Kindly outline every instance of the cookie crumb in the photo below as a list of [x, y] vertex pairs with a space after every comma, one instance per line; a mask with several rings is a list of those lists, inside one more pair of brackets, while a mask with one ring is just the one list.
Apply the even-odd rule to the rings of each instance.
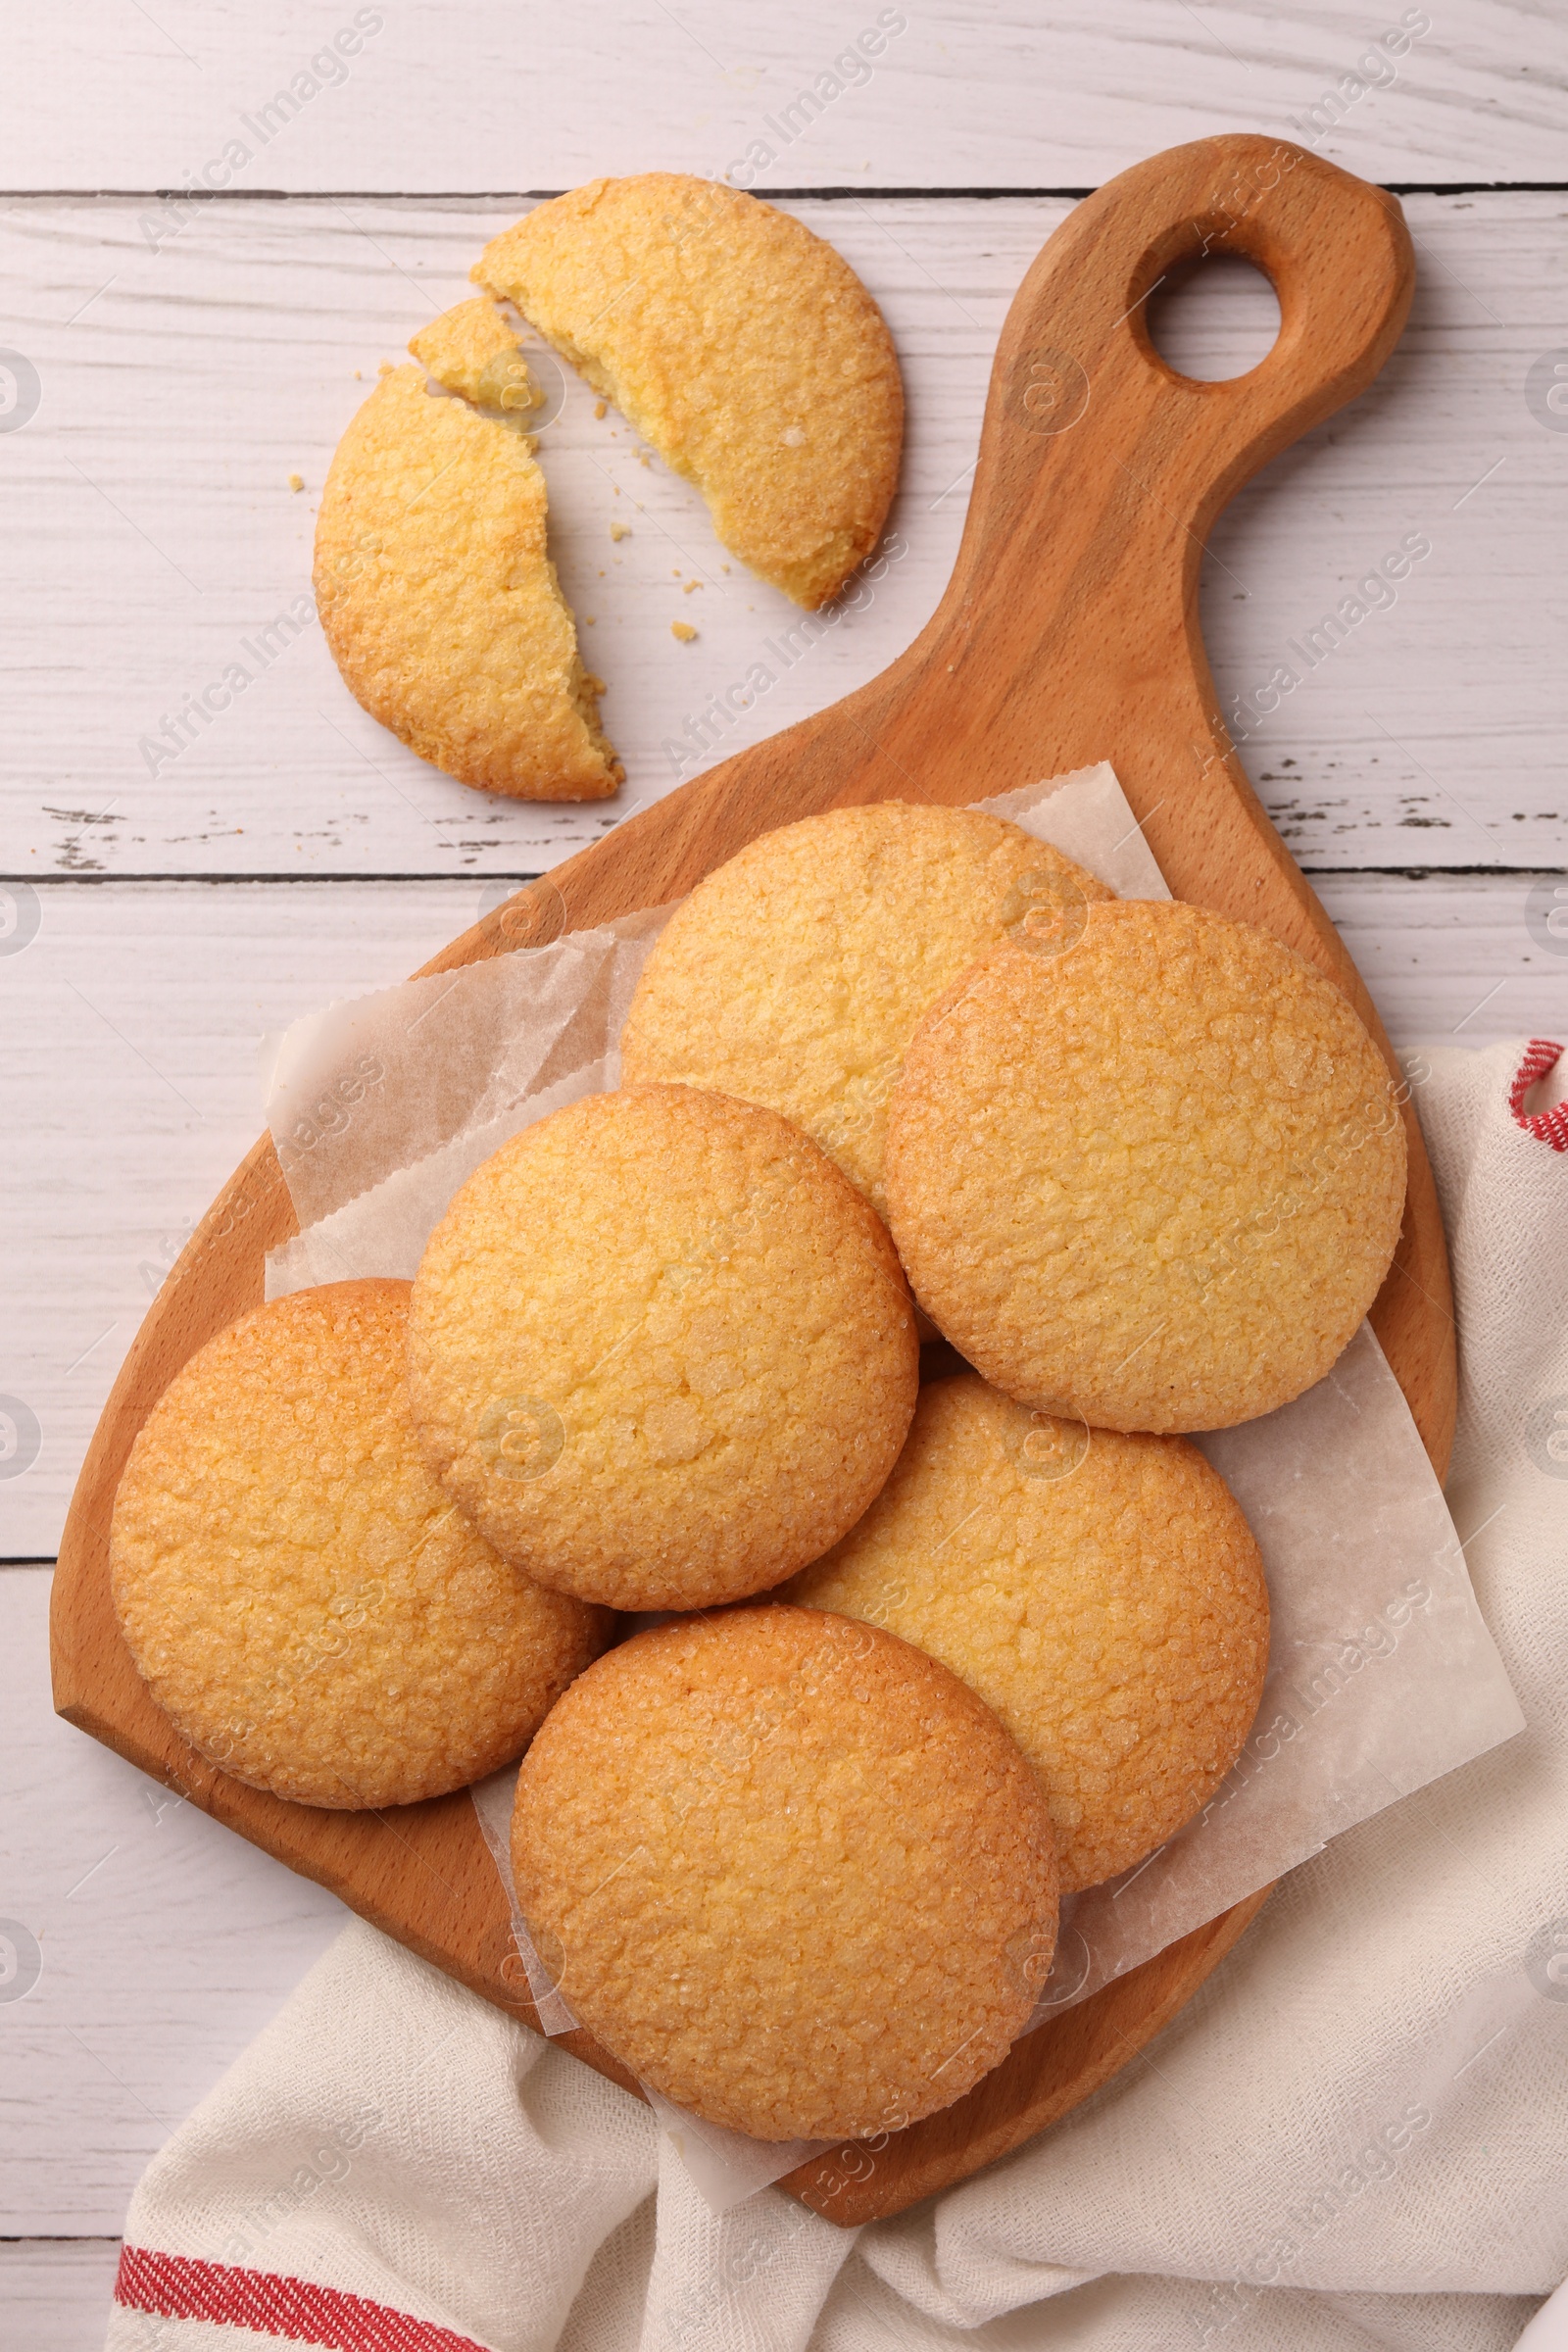
[[585, 626], [597, 625], [597, 616], [590, 614], [583, 614], [583, 620]]
[[612, 520], [610, 525], [610, 532], [612, 542], [617, 542], [630, 535], [630, 526], [616, 520]]
[[600, 399], [595, 403], [594, 415], [597, 419], [603, 419], [608, 413], [608, 406], [605, 400]]
[[697, 640], [698, 632], [695, 627], [683, 621], [677, 620], [670, 624], [671, 634], [681, 643], [689, 643]]
[[688, 595], [701, 588], [704, 584], [701, 580], [693, 578], [683, 583], [683, 593]]
[[297, 471], [289, 474], [287, 478], [290, 491], [297, 493], [304, 489], [304, 479]]

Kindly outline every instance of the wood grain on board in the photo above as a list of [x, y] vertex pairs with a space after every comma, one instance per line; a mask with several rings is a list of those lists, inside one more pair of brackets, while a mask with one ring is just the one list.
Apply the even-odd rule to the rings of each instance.
[[[1109, 757], [1176, 894], [1268, 926], [1317, 962], [1376, 1020], [1348, 956], [1256, 803], [1220, 721], [1198, 625], [1199, 554], [1215, 514], [1247, 474], [1371, 380], [1398, 336], [1409, 304], [1412, 257], [1397, 204], [1300, 149], [1241, 137], [1203, 141], [1140, 165], [1077, 209], [1039, 257], [1011, 309], [998, 351], [969, 516], [953, 580], [929, 627], [884, 675], [843, 702], [687, 786], [555, 871], [555, 890], [486, 918], [428, 967], [439, 970], [515, 948], [532, 915], [557, 930], [673, 898], [761, 830], [814, 809], [889, 796], [961, 802], [1056, 772]], [[250, 1153], [181, 1255], [127, 1358], [87, 1456], [63, 1544], [51, 1613], [59, 1710], [502, 2006], [528, 2018], [499, 1886], [465, 1794], [370, 1817], [293, 1806], [233, 1782], [186, 1749], [142, 1686], [116, 1628], [108, 1591], [107, 1536], [114, 1492], [134, 1432], [173, 1373], [206, 1339], [262, 1297], [264, 1253], [295, 1228], [293, 1210], [269, 1140]], [[1026, 2038], [968, 2100], [891, 2139], [864, 2175], [858, 2150], [790, 2179], [802, 2199], [844, 2223], [896, 2212], [1064, 2114], [1167, 2022], [1256, 1909], [1260, 1893]], [[1214, 247], [1248, 254], [1274, 281], [1282, 313], [1278, 343], [1251, 373], [1222, 385], [1178, 377], [1153, 350], [1141, 313], [1159, 279]], [[1374, 1316], [1439, 1472], [1452, 1432], [1454, 1368], [1446, 1256], [1431, 1177], [1412, 1116], [1410, 1189], [1399, 1253]], [[622, 2083], [625, 2073], [583, 2034], [577, 2054]]]

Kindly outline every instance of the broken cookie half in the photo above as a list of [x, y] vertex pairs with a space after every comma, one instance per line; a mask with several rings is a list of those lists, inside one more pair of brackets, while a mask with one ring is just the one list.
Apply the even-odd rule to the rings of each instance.
[[809, 610], [828, 602], [878, 542], [896, 485], [903, 438], [904, 391], [893, 341], [873, 298], [841, 255], [798, 221], [751, 195], [689, 175], [657, 172], [596, 181], [541, 205], [488, 245], [472, 276], [512, 303], [665, 461], [705, 495], [719, 539], [753, 570]]
[[316, 534], [315, 589], [323, 631], [340, 671], [360, 705], [421, 757], [460, 780], [499, 794], [533, 801], [588, 801], [613, 794], [624, 773], [599, 723], [601, 684], [580, 662], [575, 626], [546, 547], [547, 495], [526, 425], [541, 396], [512, 328], [492, 302], [474, 298], [444, 314], [409, 345], [419, 364], [388, 371], [348, 426], [326, 477]]

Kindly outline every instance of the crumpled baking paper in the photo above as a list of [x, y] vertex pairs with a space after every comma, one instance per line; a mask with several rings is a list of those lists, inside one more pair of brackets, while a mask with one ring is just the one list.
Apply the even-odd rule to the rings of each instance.
[[[1524, 1720], [1472, 1594], [1460, 1542], [1401, 1392], [1365, 1324], [1329, 1375], [1302, 1397], [1260, 1420], [1198, 1440], [1242, 1505], [1263, 1553], [1272, 1606], [1271, 1657], [1261, 1707], [1239, 1760], [1210, 1803], [1164, 1846], [1117, 1880], [1066, 1900], [1054, 1964], [1029, 2027], [1080, 2000], [1319, 1850], [1334, 1836], [1517, 1733]], [[414, 1276], [427, 1238], [459, 1184], [509, 1137], [561, 1105], [617, 1083], [617, 1040], [636, 978], [672, 906], [562, 937], [561, 900], [545, 878], [514, 906], [519, 951], [471, 967], [381, 991], [296, 1023], [276, 1045], [267, 1114], [303, 1231], [268, 1258], [267, 1297], [352, 1276]], [[1126, 898], [1171, 896], [1108, 763], [979, 804], [1063, 851]], [[707, 2199], [721, 2210], [807, 2160], [817, 2144], [753, 2142], [688, 2116], [650, 2094]], [[505, 1886], [544, 2031], [559, 2034], [577, 2022], [535, 1953], [516, 1906], [507, 1846], [515, 1766], [474, 1788], [475, 1808]]]

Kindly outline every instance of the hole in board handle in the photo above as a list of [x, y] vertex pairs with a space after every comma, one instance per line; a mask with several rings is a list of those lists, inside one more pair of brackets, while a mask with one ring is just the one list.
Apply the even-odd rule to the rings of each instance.
[[1267, 357], [1278, 337], [1281, 316], [1277, 294], [1267, 275], [1250, 260], [1238, 254], [1213, 253], [1173, 265], [1149, 300], [1145, 314], [1148, 333], [1160, 358], [1177, 373], [1195, 381], [1226, 381], [1250, 371]]

